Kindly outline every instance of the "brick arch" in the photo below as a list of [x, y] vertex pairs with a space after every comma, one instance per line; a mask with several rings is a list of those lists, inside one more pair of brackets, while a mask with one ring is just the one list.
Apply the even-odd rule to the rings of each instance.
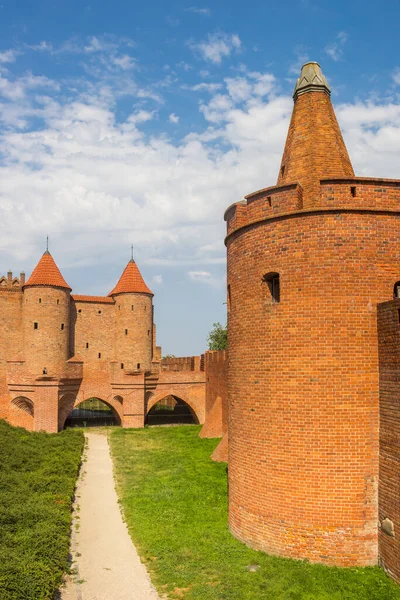
[[76, 400], [76, 395], [70, 392], [61, 396], [59, 400], [58, 417], [58, 431], [63, 430], [66, 420], [68, 416], [74, 407]]
[[151, 409], [161, 400], [169, 396], [173, 396], [178, 400], [182, 401], [188, 405], [193, 412], [198, 423], [202, 423], [202, 415], [196, 402], [188, 395], [180, 393], [172, 390], [168, 390], [157, 394], [154, 394], [147, 400], [145, 410], [145, 418]]
[[18, 396], [11, 400], [10, 407], [9, 421], [13, 425], [23, 427], [30, 431], [34, 430], [34, 402], [29, 398], [25, 396]]
[[111, 408], [121, 426], [123, 423], [123, 409], [121, 401], [118, 400], [119, 396], [114, 396], [116, 397], [106, 399], [95, 394], [85, 394], [84, 398], [82, 395], [74, 396], [74, 399], [72, 403], [66, 403], [70, 408], [63, 416], [62, 421], [59, 417], [59, 430], [63, 429], [65, 425], [65, 422], [68, 416], [73, 409], [78, 407], [81, 403], [91, 398], [95, 398], [103, 402]]

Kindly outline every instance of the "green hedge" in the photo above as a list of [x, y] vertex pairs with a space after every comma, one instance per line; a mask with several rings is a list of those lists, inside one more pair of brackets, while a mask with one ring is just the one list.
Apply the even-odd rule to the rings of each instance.
[[82, 432], [69, 430], [58, 434], [32, 433], [11, 426], [0, 420], [0, 600], [50, 600], [61, 581], [62, 575], [68, 568], [68, 558], [72, 500], [80, 463], [84, 440]]

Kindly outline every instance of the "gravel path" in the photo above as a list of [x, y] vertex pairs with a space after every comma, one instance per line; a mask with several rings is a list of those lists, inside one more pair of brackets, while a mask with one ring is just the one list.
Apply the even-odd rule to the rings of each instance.
[[155, 590], [131, 540], [126, 526], [122, 519], [114, 485], [112, 461], [110, 455], [107, 436], [90, 432], [86, 434], [88, 447], [77, 489], [71, 546], [71, 553], [76, 575], [68, 577], [65, 587], [61, 588], [58, 597], [62, 600], [160, 600]]

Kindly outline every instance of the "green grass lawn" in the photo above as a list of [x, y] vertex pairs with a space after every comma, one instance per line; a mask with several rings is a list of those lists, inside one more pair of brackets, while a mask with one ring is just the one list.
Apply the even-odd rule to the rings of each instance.
[[62, 575], [68, 568], [68, 558], [72, 500], [84, 442], [83, 433], [78, 431], [66, 431], [58, 434], [32, 433], [0, 421], [0, 600], [50, 600], [61, 581]]
[[[113, 430], [110, 435], [120, 497], [131, 536], [159, 591], [167, 594], [169, 598], [195, 600], [400, 600], [400, 587], [393, 582], [378, 568], [362, 568], [342, 569], [273, 557], [250, 549], [238, 541], [229, 533], [227, 525], [227, 482], [226, 465], [212, 462], [209, 458], [218, 441], [197, 438], [200, 429], [197, 425], [166, 428], [147, 428], [143, 430]], [[259, 570], [249, 571], [248, 565], [259, 565]]]

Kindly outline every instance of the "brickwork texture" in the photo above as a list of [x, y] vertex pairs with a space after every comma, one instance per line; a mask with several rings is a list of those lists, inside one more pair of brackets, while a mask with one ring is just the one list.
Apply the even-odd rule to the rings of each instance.
[[[400, 279], [400, 181], [355, 178], [331, 103], [329, 88], [323, 82], [318, 64], [311, 63], [317, 79], [296, 93], [293, 113], [276, 187], [257, 191], [227, 210], [228, 357], [229, 447], [229, 522], [232, 533], [251, 546], [274, 554], [342, 566], [377, 564], [378, 556], [379, 388], [377, 304], [393, 298], [394, 283]], [[296, 89], [303, 80], [303, 70]]]

